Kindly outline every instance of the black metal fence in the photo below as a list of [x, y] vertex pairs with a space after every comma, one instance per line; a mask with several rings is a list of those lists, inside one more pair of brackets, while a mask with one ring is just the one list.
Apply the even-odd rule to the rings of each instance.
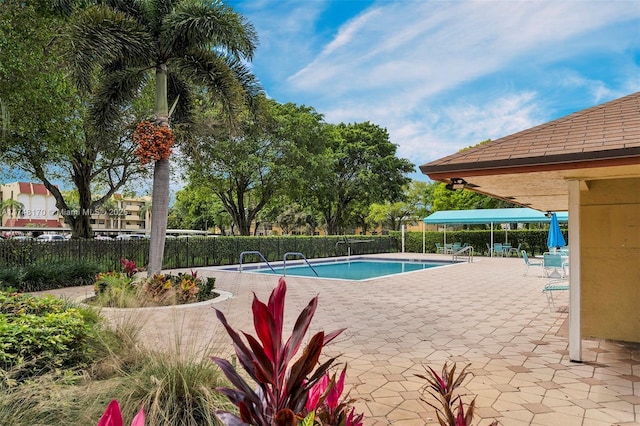
[[[345, 255], [349, 253], [353, 255], [398, 252], [400, 248], [400, 239], [395, 236], [384, 236], [374, 236], [346, 238], [341, 236], [241, 237], [195, 237], [167, 239], [165, 245], [163, 268], [168, 269], [237, 264], [241, 253], [245, 251], [260, 251], [268, 261], [282, 260], [286, 252], [298, 252], [310, 259]], [[72, 240], [55, 242], [0, 240], [0, 268], [59, 261], [71, 261], [80, 259], [97, 262], [105, 270], [120, 268], [120, 259], [125, 258], [135, 261], [136, 265], [143, 266], [148, 264], [149, 240]], [[248, 255], [242, 262], [260, 262], [259, 257]]]

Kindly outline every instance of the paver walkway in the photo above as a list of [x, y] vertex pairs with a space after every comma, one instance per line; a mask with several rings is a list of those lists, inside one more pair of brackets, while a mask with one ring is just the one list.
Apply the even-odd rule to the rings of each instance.
[[[502, 425], [536, 425], [587, 426], [640, 425], [640, 346], [605, 341], [583, 340], [583, 363], [569, 362], [567, 347], [567, 312], [568, 296], [565, 291], [555, 297], [560, 312], [550, 312], [542, 289], [548, 280], [534, 275], [539, 272], [533, 268], [523, 278], [524, 264], [520, 258], [477, 258], [472, 262], [363, 282], [287, 277], [287, 331], [291, 328], [298, 314], [313, 296], [319, 294], [319, 304], [310, 332], [347, 328], [344, 333], [326, 349], [326, 355], [340, 355], [339, 361], [348, 363], [347, 382], [352, 397], [358, 398], [357, 409], [365, 413], [365, 425], [437, 425], [434, 410], [420, 399], [429, 397], [421, 391], [424, 381], [416, 377], [428, 365], [439, 372], [444, 362], [456, 362], [459, 368], [469, 363], [472, 375], [465, 383], [463, 400], [467, 403], [477, 395], [476, 425], [487, 425], [496, 418]], [[136, 310], [123, 317], [122, 310], [105, 310], [104, 314], [113, 321], [135, 321], [143, 326], [144, 338], [151, 347], [201, 351], [212, 350], [228, 358], [231, 352], [229, 340], [215, 317], [212, 306], [223, 311], [233, 327], [254, 334], [250, 306], [254, 291], [265, 302], [279, 278], [260, 274], [216, 271], [201, 267], [198, 273], [217, 277], [216, 288], [234, 294], [230, 299], [206, 306]], [[447, 255], [395, 254], [382, 257], [451, 259]], [[59, 292], [71, 297], [89, 295], [90, 287], [80, 287]]]

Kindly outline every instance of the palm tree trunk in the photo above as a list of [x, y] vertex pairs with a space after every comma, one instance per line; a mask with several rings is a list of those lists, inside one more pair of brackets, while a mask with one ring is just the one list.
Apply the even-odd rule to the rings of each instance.
[[[151, 230], [149, 256], [148, 275], [151, 276], [161, 272], [164, 253], [168, 214], [170, 174], [169, 159], [161, 159], [156, 161], [154, 168], [152, 203]], [[167, 86], [167, 64], [161, 64], [156, 67], [155, 114], [156, 112], [155, 126], [169, 126], [168, 113]]]
[[151, 234], [148, 272], [149, 276], [161, 272], [162, 266], [167, 225], [169, 196], [170, 171], [168, 158], [156, 161], [154, 168], [153, 189], [153, 199], [151, 219]]

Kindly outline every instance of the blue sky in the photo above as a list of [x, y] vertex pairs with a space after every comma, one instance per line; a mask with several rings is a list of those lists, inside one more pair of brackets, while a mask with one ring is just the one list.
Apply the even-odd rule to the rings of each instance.
[[[369, 121], [388, 129], [392, 142], [398, 145], [398, 155], [409, 159], [417, 166], [490, 138], [495, 139], [640, 90], [640, 0], [469, 1], [425, 0], [420, 1], [398, 0], [371, 1], [365, 0], [232, 0], [226, 2], [255, 26], [261, 41], [251, 65], [269, 96], [282, 103], [291, 102], [312, 106], [331, 123]], [[412, 178], [427, 180], [417, 169]]]

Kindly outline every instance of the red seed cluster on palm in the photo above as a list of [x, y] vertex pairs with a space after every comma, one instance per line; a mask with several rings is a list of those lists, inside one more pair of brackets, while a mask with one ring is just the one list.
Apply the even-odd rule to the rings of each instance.
[[138, 156], [142, 166], [152, 161], [156, 161], [162, 159], [168, 159], [171, 154], [171, 150], [174, 140], [173, 132], [169, 127], [163, 126], [156, 126], [149, 121], [143, 121], [138, 124], [134, 132], [133, 137], [134, 142], [139, 144], [134, 153]]

